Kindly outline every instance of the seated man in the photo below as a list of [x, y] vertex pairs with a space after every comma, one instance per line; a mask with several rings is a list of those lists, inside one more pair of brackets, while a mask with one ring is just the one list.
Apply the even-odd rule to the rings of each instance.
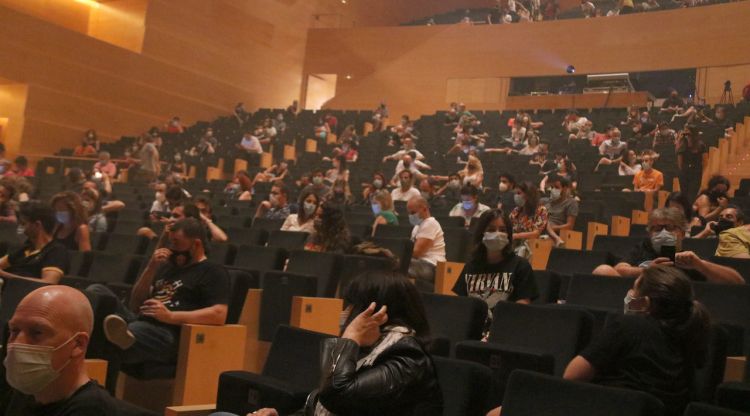
[[[178, 350], [180, 326], [184, 324], [223, 325], [226, 321], [229, 295], [229, 276], [224, 268], [206, 260], [206, 231], [198, 219], [186, 218], [175, 223], [171, 228], [168, 248], [157, 249], [133, 287], [128, 308], [121, 304], [116, 314], [107, 316], [104, 321], [104, 332], [107, 339], [123, 351], [120, 357], [122, 364], [175, 364]], [[93, 292], [114, 295], [106, 286], [95, 284], [86, 289]]]
[[421, 195], [420, 191], [413, 186], [414, 180], [414, 176], [412, 172], [404, 168], [399, 174], [399, 187], [392, 190], [391, 195], [393, 201], [408, 201], [413, 197]]
[[743, 226], [745, 217], [743, 210], [735, 205], [728, 205], [727, 207], [721, 210], [718, 221], [708, 221], [704, 229], [699, 233], [691, 238], [716, 238], [723, 232], [734, 228]]
[[639, 192], [656, 192], [662, 189], [664, 185], [663, 173], [653, 168], [654, 156], [649, 153], [645, 153], [642, 158], [642, 170], [636, 173], [633, 180], [634, 191]]
[[287, 190], [282, 182], [277, 182], [272, 186], [268, 201], [263, 201], [258, 207], [255, 218], [278, 219], [285, 220], [290, 214], [290, 208], [288, 202], [288, 197]]
[[465, 226], [469, 227], [472, 218], [477, 218], [490, 209], [489, 207], [478, 202], [479, 190], [472, 185], [465, 185], [461, 190], [461, 201], [452, 208], [449, 214], [452, 217], [463, 217], [465, 221]]
[[437, 263], [445, 261], [445, 244], [443, 230], [435, 218], [431, 216], [428, 202], [420, 196], [414, 196], [407, 202], [407, 209], [409, 213], [409, 221], [414, 227], [410, 238], [414, 243], [412, 257], [408, 273], [409, 277], [416, 280], [417, 287], [423, 290], [432, 291]]
[[324, 173], [320, 170], [315, 170], [312, 175], [311, 183], [304, 186], [300, 192], [303, 194], [309, 192], [313, 192], [320, 200], [324, 199], [330, 193], [331, 189], [325, 182], [325, 177]]
[[259, 138], [262, 134], [262, 128], [257, 127], [254, 129], [248, 129], [243, 136], [241, 142], [236, 145], [237, 149], [238, 149], [248, 154], [263, 154], [262, 142]]
[[[648, 224], [649, 237], [633, 249], [624, 260], [613, 267], [608, 265], [600, 265], [594, 270], [593, 274], [606, 276], [639, 277], [645, 269], [658, 264], [678, 267], [684, 271], [692, 280], [731, 284], [745, 284], [743, 278], [733, 269], [701, 259], [692, 251], [680, 251], [686, 223], [683, 212], [674, 208], [660, 208], [652, 211], [649, 217]], [[674, 254], [674, 261], [670, 258]]]
[[[719, 242], [715, 256], [728, 257], [750, 259], [750, 225], [745, 225], [744, 220], [744, 214], [742, 210], [732, 205], [721, 211], [721, 218], [717, 224], [715, 231], [719, 236]], [[731, 221], [733, 214], [735, 219], [734, 226], [729, 228]]]
[[38, 202], [30, 202], [22, 205], [18, 216], [19, 224], [27, 238], [24, 247], [1, 258], [0, 259], [0, 278], [28, 278], [39, 279], [44, 283], [57, 284], [69, 269], [69, 257], [66, 247], [58, 240], [51, 236], [57, 223], [54, 210], [46, 204]]
[[552, 187], [549, 199], [546, 205], [548, 213], [547, 233], [553, 240], [557, 246], [562, 246], [565, 242], [560, 238], [559, 233], [564, 230], [572, 230], [575, 224], [579, 209], [577, 200], [570, 195], [570, 181], [566, 178], [557, 176], [550, 179], [549, 183]]
[[9, 337], [5, 367], [7, 383], [14, 389], [4, 414], [8, 416], [102, 416], [119, 415], [144, 416], [153, 414], [115, 399], [103, 388], [88, 377], [84, 361], [93, 327], [94, 317], [89, 301], [80, 291], [66, 286], [47, 286], [35, 290], [22, 299], [9, 322]]

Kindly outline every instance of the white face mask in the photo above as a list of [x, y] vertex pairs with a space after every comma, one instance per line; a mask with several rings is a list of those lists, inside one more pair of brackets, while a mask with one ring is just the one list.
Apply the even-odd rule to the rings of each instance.
[[560, 199], [561, 197], [561, 193], [562, 193], [561, 189], [554, 188], [550, 190], [550, 201], [556, 201]]
[[502, 192], [506, 192], [508, 189], [508, 184], [504, 183], [500, 183], [499, 186], [499, 191]]
[[666, 230], [663, 230], [658, 233], [651, 236], [651, 242], [654, 249], [656, 253], [660, 252], [662, 247], [672, 247], [676, 246], [677, 241], [676, 237], [673, 233]]
[[317, 209], [317, 205], [313, 203], [304, 202], [303, 204], [303, 208], [306, 216], [310, 216], [314, 214], [316, 209]]
[[77, 333], [58, 347], [32, 345], [13, 343], [8, 344], [7, 353], [4, 363], [6, 370], [6, 379], [10, 386], [26, 395], [33, 395], [42, 391], [52, 382], [59, 377], [61, 371], [70, 363], [70, 358], [60, 369], [54, 369], [52, 363], [52, 354], [70, 342], [79, 334]]
[[509, 243], [509, 241], [507, 233], [499, 232], [485, 232], [483, 238], [482, 242], [485, 246], [489, 252], [499, 252], [506, 248]]

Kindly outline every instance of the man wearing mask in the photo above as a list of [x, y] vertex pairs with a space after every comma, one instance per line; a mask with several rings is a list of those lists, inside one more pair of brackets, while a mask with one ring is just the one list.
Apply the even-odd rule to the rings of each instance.
[[691, 238], [716, 238], [723, 232], [738, 227], [743, 226], [745, 217], [743, 211], [735, 205], [729, 205], [721, 211], [717, 221], [708, 221], [704, 229], [704, 230]]
[[315, 194], [319, 199], [323, 200], [329, 194], [331, 190], [329, 186], [325, 184], [325, 179], [323, 171], [315, 171], [311, 179], [312, 183], [304, 187], [301, 191], [301, 193], [311, 192]]
[[23, 248], [0, 258], [0, 278], [28, 278], [56, 285], [69, 269], [69, 258], [66, 247], [59, 241], [52, 238], [52, 233], [56, 224], [55, 212], [50, 206], [37, 202], [28, 202], [22, 206], [18, 216], [19, 224], [27, 238]]
[[479, 193], [478, 189], [472, 185], [465, 185], [461, 190], [461, 201], [452, 208], [449, 214], [452, 217], [463, 217], [465, 221], [465, 226], [469, 227], [472, 218], [479, 218], [482, 214], [490, 209], [489, 207], [483, 204], [479, 203], [478, 199]]
[[653, 155], [647, 153], [642, 156], [642, 170], [636, 173], [633, 180], [634, 187], [634, 191], [639, 192], [658, 192], [664, 185], [663, 173], [653, 168], [654, 159]]
[[399, 182], [399, 186], [391, 191], [392, 201], [408, 201], [412, 198], [416, 196], [420, 196], [421, 194], [419, 190], [413, 187], [413, 175], [411, 171], [407, 170], [403, 170], [398, 174]]
[[14, 389], [4, 414], [8, 416], [62, 416], [85, 415], [95, 416], [116, 415], [143, 416], [154, 414], [115, 399], [103, 388], [89, 378], [86, 371], [85, 357], [93, 326], [93, 312], [87, 298], [79, 291], [70, 287], [53, 285], [36, 289], [21, 300], [9, 322], [9, 334], [7, 354], [4, 363], [7, 383]]
[[627, 144], [621, 140], [621, 133], [619, 129], [613, 128], [610, 134], [610, 138], [602, 143], [599, 148], [599, 154], [613, 161], [618, 158], [621, 153], [627, 146]]
[[742, 210], [734, 205], [730, 205], [721, 212], [719, 221], [716, 224], [714, 231], [719, 237], [719, 244], [715, 256], [728, 257], [750, 259], [750, 225], [745, 225], [744, 220], [744, 214]]
[[514, 192], [515, 184], [515, 178], [510, 173], [502, 173], [499, 178], [499, 184], [498, 189], [499, 189], [497, 201], [497, 208], [501, 209], [505, 212], [511, 212], [516, 207], [514, 199], [515, 191]]
[[[170, 230], [168, 248], [161, 248], [156, 250], [142, 273], [133, 286], [128, 307], [120, 303], [117, 313], [106, 317], [104, 321], [104, 332], [107, 339], [122, 350], [120, 357], [122, 364], [128, 365], [149, 363], [160, 364], [172, 364], [176, 362], [180, 336], [180, 328], [182, 324], [222, 325], [226, 322], [229, 294], [229, 277], [227, 271], [221, 266], [208, 261], [205, 250], [207, 238], [205, 227], [195, 218], [185, 218], [174, 223]], [[87, 291], [115, 295], [105, 286], [97, 284], [88, 287]]]
[[432, 292], [434, 288], [435, 270], [438, 262], [445, 262], [445, 244], [443, 231], [437, 220], [431, 216], [428, 202], [418, 195], [409, 199], [407, 205], [410, 224], [414, 227], [410, 238], [414, 243], [412, 257], [408, 273], [409, 277], [415, 279], [417, 287], [421, 290]]
[[684, 230], [687, 222], [682, 211], [675, 208], [659, 208], [652, 211], [649, 217], [648, 226], [649, 237], [639, 244], [619, 263], [613, 267], [608, 265], [600, 265], [594, 270], [593, 274], [606, 276], [639, 277], [644, 270], [654, 265], [674, 266], [683, 270], [692, 280], [728, 284], [744, 284], [745, 282], [738, 272], [733, 269], [701, 259], [693, 251], [681, 251], [682, 241], [685, 235]]
[[395, 171], [396, 172], [392, 180], [392, 185], [396, 186], [398, 183], [398, 175], [400, 171], [406, 170], [410, 171], [416, 179], [420, 179], [425, 176], [419, 169], [426, 170], [432, 169], [430, 166], [418, 160], [414, 160], [413, 154], [409, 153], [408, 154], [404, 154], [400, 161], [397, 163]]
[[255, 217], [256, 218], [277, 219], [284, 220], [290, 215], [290, 208], [288, 204], [288, 197], [286, 188], [279, 181], [272, 186], [268, 201], [263, 201], [258, 207]]
[[579, 211], [578, 202], [570, 194], [570, 181], [562, 177], [553, 177], [549, 182], [552, 187], [550, 191], [550, 195], [546, 204], [548, 214], [547, 233], [553, 240], [557, 246], [563, 246], [565, 242], [560, 238], [559, 233], [564, 230], [572, 230], [574, 226]]

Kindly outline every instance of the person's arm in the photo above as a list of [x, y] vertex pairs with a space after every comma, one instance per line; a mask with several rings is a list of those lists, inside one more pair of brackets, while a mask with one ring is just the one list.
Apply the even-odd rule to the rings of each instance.
[[639, 267], [635, 266], [631, 266], [629, 263], [622, 262], [615, 265], [614, 268], [622, 277], [637, 277], [641, 275], [643, 271], [643, 269]]
[[372, 226], [372, 232], [370, 236], [375, 237], [376, 230], [378, 225], [385, 224], [387, 224], [387, 220], [382, 216], [378, 216], [374, 221], [373, 225]]
[[228, 237], [223, 230], [219, 227], [210, 219], [201, 214], [201, 218], [208, 228], [211, 235], [211, 240], [215, 242], [224, 242], [228, 241]]
[[562, 230], [566, 230], [573, 229], [576, 220], [576, 216], [571, 215], [567, 215], [567, 222], [563, 224], [559, 225], [551, 225], [550, 223], [550, 229], [551, 227], [554, 231], [558, 232]]
[[83, 224], [78, 227], [76, 233], [76, 238], [78, 245], [79, 251], [83, 252], [87, 252], [92, 250], [89, 230], [88, 225]]
[[412, 257], [416, 259], [422, 258], [432, 246], [434, 242], [434, 239], [422, 238], [417, 238], [414, 244], [413, 252]]
[[208, 307], [190, 311], [170, 311], [161, 301], [154, 299], [148, 299], [141, 305], [139, 310], [142, 315], [150, 317], [167, 324], [174, 325], [192, 324], [197, 325], [225, 325], [228, 308], [227, 304], [217, 304]]
[[145, 269], [136, 281], [132, 288], [130, 300], [128, 305], [130, 310], [137, 313], [140, 307], [150, 296], [152, 286], [154, 278], [159, 267], [161, 267], [168, 260], [171, 255], [171, 250], [164, 248], [159, 248], [154, 252]]
[[693, 251], [684, 251], [675, 254], [675, 266], [687, 269], [694, 269], [706, 277], [707, 281], [712, 283], [735, 284], [746, 284], [741, 275], [735, 270], [731, 268], [700, 259]]
[[0, 278], [7, 279], [18, 279], [27, 280], [33, 282], [40, 282], [54, 285], [59, 284], [59, 282], [64, 275], [58, 270], [50, 270], [52, 269], [42, 271], [42, 275], [38, 278], [33, 278], [21, 276], [7, 272], [3, 270], [0, 270]]
[[567, 380], [587, 382], [592, 380], [596, 374], [596, 370], [590, 362], [581, 356], [580, 355], [573, 358], [564, 371], [563, 378]]
[[677, 154], [677, 167], [679, 171], [682, 171], [683, 169], [684, 158], [684, 154], [681, 152]]
[[716, 225], [718, 223], [715, 221], [709, 221], [708, 223], [707, 221], [705, 228], [697, 234], [691, 237], [691, 238], [698, 239], [702, 239], [707, 238], [715, 234], [712, 228], [711, 227]]
[[[107, 213], [119, 211], [124, 208], [126, 206], [124, 202], [117, 200], [112, 200], [103, 205], [101, 209], [102, 213]], [[152, 207], [152, 212], [153, 210], [153, 205]]]

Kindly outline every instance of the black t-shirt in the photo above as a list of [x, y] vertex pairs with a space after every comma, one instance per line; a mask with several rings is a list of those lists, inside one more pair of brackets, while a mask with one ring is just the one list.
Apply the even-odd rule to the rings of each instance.
[[504, 192], [498, 192], [497, 203], [498, 205], [502, 204], [502, 208], [504, 212], [509, 213], [516, 207], [515, 202], [514, 195], [515, 197], [515, 192], [511, 191]]
[[499, 301], [516, 301], [520, 299], [535, 299], [538, 295], [538, 291], [531, 266], [528, 261], [516, 255], [512, 254], [499, 263], [492, 264], [473, 261], [466, 264], [452, 290], [458, 295], [476, 297], [486, 302], [491, 310]]
[[62, 274], [66, 274], [69, 268], [69, 258], [67, 248], [60, 242], [54, 239], [46, 245], [40, 250], [36, 251], [27, 248], [23, 248], [7, 256], [10, 266], [5, 270], [10, 273], [26, 277], [41, 278], [43, 271], [50, 269], [57, 270]]
[[[649, 262], [661, 256], [654, 249], [649, 238], [648, 238], [632, 249], [628, 256], [623, 261], [635, 267], [640, 266], [647, 266]], [[706, 277], [701, 273], [696, 270], [690, 269], [681, 269], [692, 281], [706, 281]]]
[[663, 331], [657, 321], [648, 317], [636, 315], [624, 315], [610, 322], [590, 345], [579, 354], [597, 370], [593, 382], [597, 384], [643, 391], [651, 394], [663, 401], [670, 415], [680, 415], [691, 398], [692, 384], [695, 367], [695, 363], [686, 357], [683, 346]]
[[72, 396], [65, 400], [44, 405], [35, 403], [33, 397], [14, 392], [5, 413], [6, 416], [155, 416], [155, 413], [136, 408], [129, 404], [120, 401], [114, 398], [104, 389], [94, 381], [90, 381], [78, 389]]
[[159, 270], [152, 286], [151, 297], [162, 302], [171, 311], [191, 311], [205, 308], [220, 304], [227, 305], [229, 300], [229, 275], [224, 267], [208, 261], [204, 261], [180, 268], [168, 263]]

